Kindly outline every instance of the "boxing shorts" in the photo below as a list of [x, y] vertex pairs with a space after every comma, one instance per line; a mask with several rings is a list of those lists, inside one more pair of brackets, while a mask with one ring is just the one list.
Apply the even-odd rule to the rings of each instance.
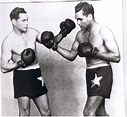
[[87, 90], [87, 94], [89, 97], [92, 96], [101, 96], [105, 98], [110, 98], [111, 89], [112, 89], [113, 78], [113, 74], [111, 66], [102, 66], [104, 67], [100, 67], [91, 69], [86, 69], [86, 78]]
[[21, 96], [26, 96], [33, 99], [38, 97], [42, 95], [47, 93], [48, 91], [45, 84], [45, 82], [43, 86], [42, 85], [42, 81], [37, 78], [41, 77], [41, 69], [39, 68], [35, 68], [37, 69], [23, 70], [14, 70], [13, 74], [13, 78], [14, 94], [14, 98], [23, 97]]

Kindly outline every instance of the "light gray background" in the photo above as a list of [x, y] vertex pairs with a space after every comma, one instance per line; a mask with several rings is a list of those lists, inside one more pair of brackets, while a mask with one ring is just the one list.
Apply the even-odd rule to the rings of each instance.
[[125, 114], [127, 117], [127, 1], [125, 0], [123, 0], [123, 27], [124, 41], [124, 69], [125, 67], [124, 72], [125, 78], [124, 76], [125, 80]]
[[[57, 53], [44, 47], [43, 45], [37, 44], [37, 47], [39, 59], [39, 63], [41, 67], [44, 79], [47, 85], [48, 90], [49, 102], [52, 113], [55, 116], [82, 116], [82, 111], [87, 97], [86, 93], [85, 74], [85, 62], [84, 58], [77, 57], [75, 61], [71, 62], [67, 60], [62, 57]], [[24, 7], [29, 15], [29, 26], [37, 29], [41, 32], [47, 30], [51, 30], [56, 35], [59, 31], [59, 23], [65, 19], [70, 18], [76, 22], [74, 14], [74, 7], [79, 2], [54, 2], [56, 3], [50, 2], [52, 3], [1, 3], [0, 6], [1, 11], [0, 14], [0, 42], [2, 42], [6, 35], [12, 30], [12, 26], [9, 18], [9, 14], [12, 9], [17, 6]], [[121, 59], [120, 63], [116, 64], [117, 63], [112, 63], [113, 70], [114, 74], [114, 82], [111, 97], [111, 99], [106, 100], [106, 108], [109, 115], [114, 116], [124, 116], [124, 88], [123, 65], [123, 42], [122, 19], [122, 0], [111, 0], [109, 1], [103, 0], [101, 1], [89, 1], [89, 3], [92, 3], [95, 8], [95, 17], [98, 22], [107, 26], [111, 28], [115, 35], [119, 46], [121, 55]], [[14, 116], [18, 115], [18, 108], [16, 99], [13, 98], [13, 84], [12, 71], [11, 73], [3, 74], [1, 72], [1, 110], [2, 116]], [[76, 27], [60, 44], [63, 47], [70, 49], [76, 33], [79, 29], [78, 24]], [[31, 100], [31, 115], [39, 115], [38, 111]]]

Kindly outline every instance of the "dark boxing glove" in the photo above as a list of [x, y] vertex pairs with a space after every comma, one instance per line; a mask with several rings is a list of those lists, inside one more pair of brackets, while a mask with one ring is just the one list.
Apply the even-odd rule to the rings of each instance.
[[88, 42], [84, 42], [81, 44], [79, 44], [78, 49], [78, 54], [80, 57], [84, 57], [89, 58], [96, 57], [96, 55], [98, 52], [99, 51], [96, 47], [92, 48], [92, 47]]
[[25, 49], [24, 49], [21, 54], [21, 60], [17, 62], [18, 66], [23, 68], [27, 66], [32, 64], [35, 60], [35, 53], [33, 49], [29, 48]]
[[53, 48], [51, 49], [56, 50], [57, 50], [57, 46], [54, 41], [54, 34], [50, 31], [44, 31], [41, 35], [41, 42], [43, 45], [49, 49]]
[[62, 34], [62, 37], [66, 37], [68, 33], [69, 34], [76, 26], [74, 22], [75, 21], [73, 21], [70, 19], [66, 19], [66, 20], [60, 23], [60, 29], [61, 29], [59, 33], [60, 34]]

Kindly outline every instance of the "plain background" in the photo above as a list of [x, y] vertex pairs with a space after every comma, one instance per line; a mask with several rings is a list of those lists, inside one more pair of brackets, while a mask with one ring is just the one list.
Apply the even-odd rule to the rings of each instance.
[[[43, 45], [37, 44], [37, 47], [39, 59], [39, 63], [42, 70], [42, 74], [47, 86], [48, 90], [49, 102], [52, 113], [52, 115], [57, 116], [82, 116], [82, 111], [87, 97], [86, 93], [85, 74], [85, 62], [84, 58], [77, 57], [75, 61], [71, 62], [67, 60], [62, 57], [57, 53], [44, 47]], [[122, 1], [120, 0], [105, 0], [101, 0], [99, 1], [89, 1], [87, 2], [92, 3], [95, 9], [95, 15], [96, 21], [107, 26], [114, 32], [120, 51], [121, 55], [121, 59], [120, 63], [112, 63], [113, 70], [114, 74], [114, 81], [111, 95], [111, 99], [106, 99], [106, 109], [110, 116], [124, 116], [124, 74], [123, 70], [124, 65], [123, 54], [123, 30], [122, 25], [123, 27], [122, 16]], [[70, 18], [76, 22], [74, 14], [74, 7], [79, 2], [48, 2], [32, 3], [0, 3], [0, 10], [1, 8], [0, 17], [0, 44], [7, 34], [12, 30], [12, 26], [9, 18], [9, 14], [12, 9], [17, 6], [24, 7], [28, 14], [29, 18], [29, 26], [35, 28], [41, 32], [47, 30], [51, 30], [56, 35], [59, 31], [59, 23], [67, 18]], [[13, 98], [13, 84], [12, 71], [11, 73], [3, 74], [1, 72], [1, 110], [2, 116], [14, 116], [18, 115], [18, 108], [16, 99]], [[76, 28], [59, 44], [63, 47], [70, 49], [76, 33], [79, 29], [78, 25], [76, 25]], [[39, 115], [38, 111], [31, 100], [31, 115]]]
[[127, 1], [125, 0], [123, 0], [123, 27], [124, 41], [124, 71], [125, 85], [125, 114], [127, 117], [127, 51], [126, 53], [127, 47]]

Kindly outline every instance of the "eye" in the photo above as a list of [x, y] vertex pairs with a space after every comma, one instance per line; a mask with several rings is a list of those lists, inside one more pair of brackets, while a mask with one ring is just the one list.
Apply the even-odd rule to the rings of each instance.
[[25, 20], [21, 20], [24, 22], [28, 22], [28, 19], [23, 19]]

